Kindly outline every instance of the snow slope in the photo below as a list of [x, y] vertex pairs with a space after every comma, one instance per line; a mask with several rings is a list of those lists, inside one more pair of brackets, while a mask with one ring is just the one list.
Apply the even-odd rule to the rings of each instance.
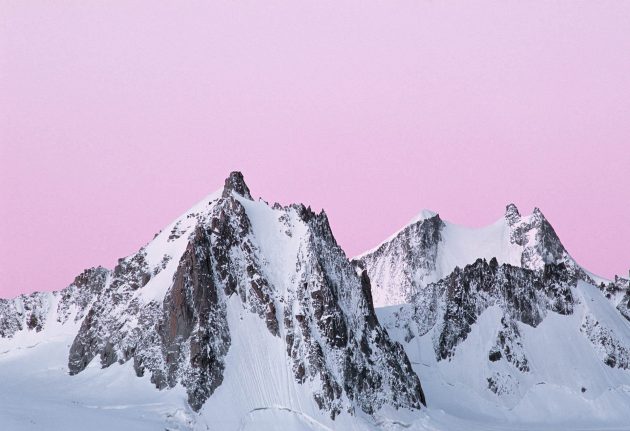
[[68, 351], [80, 324], [72, 321], [65, 324], [55, 321], [56, 303], [52, 301], [47, 321], [51, 322], [38, 332], [25, 329], [11, 338], [0, 338], [0, 429], [7, 430], [76, 430], [80, 429], [107, 430], [116, 429], [151, 430], [168, 428], [174, 430], [186, 430], [194, 421], [192, 411], [185, 401], [185, 392], [180, 388], [170, 391], [157, 391], [147, 377], [141, 378], [136, 377], [131, 364], [117, 365], [102, 370], [98, 363], [92, 363], [81, 375], [69, 377], [67, 365]]

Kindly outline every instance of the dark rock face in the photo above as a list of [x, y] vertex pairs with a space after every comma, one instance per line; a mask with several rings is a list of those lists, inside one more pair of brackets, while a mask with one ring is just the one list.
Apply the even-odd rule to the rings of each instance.
[[[441, 232], [445, 224], [438, 214], [411, 224], [403, 230], [392, 240], [383, 244], [375, 250], [352, 262], [356, 265], [367, 270], [372, 280], [382, 280], [373, 286], [372, 293], [377, 299], [377, 303], [381, 305], [393, 303], [409, 303], [412, 297], [423, 288], [430, 274], [436, 270], [436, 262], [438, 251], [438, 246], [442, 238]], [[397, 280], [394, 284], [387, 282], [391, 280]]]
[[630, 370], [630, 347], [625, 345], [611, 329], [607, 328], [601, 324], [591, 315], [587, 314], [582, 321], [581, 331], [585, 334], [602, 357], [605, 364], [612, 368], [618, 368]]
[[510, 235], [510, 242], [524, 248], [521, 257], [521, 267], [533, 270], [544, 270], [546, 264], [564, 264], [569, 276], [573, 278], [579, 279], [591, 284], [595, 284], [594, 280], [573, 260], [563, 245], [552, 226], [539, 209], [535, 208], [532, 215], [527, 218], [521, 218], [514, 204], [507, 206], [506, 213], [506, 219], [511, 230]]
[[111, 288], [116, 290], [120, 289], [125, 291], [130, 290], [136, 290], [146, 285], [151, 278], [153, 272], [149, 269], [145, 260], [146, 254], [142, 248], [139, 252], [126, 259], [119, 259], [117, 266], [114, 269], [112, 276]]
[[249, 189], [244, 180], [242, 173], [236, 171], [231, 173], [225, 181], [223, 196], [225, 198], [229, 197], [229, 193], [233, 192], [247, 199], [252, 200], [251, 194]]
[[372, 413], [386, 403], [397, 407], [420, 408], [425, 402], [421, 386], [401, 346], [391, 341], [385, 331], [378, 324], [371, 299], [369, 279], [365, 270], [357, 273], [335, 241], [324, 213], [316, 215], [306, 208], [297, 207], [298, 214], [310, 228], [302, 266], [298, 269], [299, 277], [295, 297], [289, 300], [297, 302], [292, 308], [297, 311], [289, 314], [290, 307], [285, 307], [284, 320], [286, 329], [287, 352], [292, 359], [295, 377], [299, 381], [319, 379], [324, 383], [321, 390], [314, 395], [317, 403], [334, 416], [343, 410], [342, 397], [343, 393], [366, 413]]
[[[72, 375], [82, 371], [93, 358], [99, 355], [103, 367], [133, 359], [136, 373], [142, 376], [147, 370], [158, 388], [172, 387], [179, 383], [186, 386], [191, 407], [197, 411], [222, 382], [225, 356], [230, 346], [230, 337], [225, 302], [226, 296], [237, 291], [236, 280], [241, 279], [238, 288], [246, 298], [253, 289], [265, 293], [252, 282], [255, 262], [249, 262], [249, 277], [241, 276], [246, 273], [247, 259], [235, 261], [231, 258], [234, 247], [249, 247], [246, 236], [250, 227], [243, 208], [237, 200], [230, 196], [221, 200], [208, 215], [199, 216], [196, 228], [190, 237], [187, 248], [181, 257], [170, 288], [162, 301], [152, 301], [145, 305], [134, 292], [147, 284], [152, 274], [146, 264], [144, 250], [119, 262], [108, 289], [99, 296], [84, 321], [70, 350], [69, 368]], [[254, 298], [248, 305], [262, 314], [260, 302]]]
[[630, 321], [630, 280], [619, 276], [615, 276], [614, 281], [607, 283], [609, 284], [602, 283], [598, 286], [604, 295], [615, 304], [617, 309], [623, 317]]
[[[535, 208], [531, 217], [526, 220], [516, 216], [519, 212], [510, 211], [510, 205], [506, 210], [506, 218], [509, 224], [513, 228], [510, 238], [511, 242], [524, 247], [521, 262], [522, 267], [530, 269], [539, 269], [543, 264], [556, 263], [563, 261], [566, 252], [555, 231], [539, 209]], [[535, 241], [531, 243], [528, 233], [535, 229]]]
[[[495, 258], [489, 262], [480, 259], [462, 269], [457, 268], [451, 275], [437, 283], [430, 285], [426, 292], [418, 294], [413, 298], [414, 312], [412, 318], [422, 330], [419, 335], [423, 335], [438, 322], [439, 328], [435, 354], [439, 360], [449, 359], [454, 353], [456, 346], [467, 337], [480, 314], [491, 306], [498, 305], [504, 313], [502, 320], [502, 328], [497, 335], [497, 343], [489, 354], [489, 359], [496, 361], [503, 357], [522, 371], [528, 371], [526, 358], [521, 354], [522, 350], [519, 340], [520, 335], [515, 322], [520, 322], [536, 328], [548, 311], [571, 315], [575, 301], [570, 290], [578, 281], [572, 278], [564, 265], [549, 264], [540, 272], [530, 270], [505, 264], [499, 266]], [[427, 302], [435, 304], [429, 307], [427, 312]]]
[[49, 304], [47, 300], [47, 294], [37, 292], [29, 295], [23, 295], [14, 299], [0, 299], [0, 336], [4, 338], [8, 338], [12, 337], [18, 332], [24, 329], [40, 331], [44, 323]]
[[181, 380], [188, 389], [189, 403], [197, 411], [222, 382], [224, 366], [223, 360], [229, 348], [230, 338], [224, 301], [215, 282], [210, 241], [207, 232], [199, 227], [182, 257], [171, 288], [164, 299], [162, 320], [159, 329], [165, 355], [167, 384], [172, 387]]
[[131, 330], [133, 320], [137, 315], [144, 320], [144, 314], [150, 311], [151, 307], [143, 308], [134, 293], [150, 281], [151, 273], [145, 261], [145, 252], [142, 248], [137, 254], [125, 259], [121, 259], [111, 275], [110, 283], [96, 297], [87, 315], [83, 321], [76, 337], [70, 349], [68, 367], [71, 374], [76, 374], [81, 371], [99, 354], [102, 366], [108, 366], [116, 362], [124, 362], [132, 356], [136, 345], [129, 338], [141, 338], [140, 329]]
[[95, 309], [92, 307], [83, 321], [79, 335], [75, 339], [71, 348], [69, 356], [69, 368], [70, 374], [75, 374], [84, 369], [96, 355], [98, 351], [97, 339], [91, 334], [86, 334], [95, 325], [96, 315]]
[[526, 372], [530, 371], [527, 359], [525, 356], [523, 346], [520, 340], [520, 333], [515, 321], [504, 316], [501, 320], [501, 328], [498, 333], [496, 343], [490, 351], [489, 356], [489, 361], [496, 361], [504, 358], [522, 372]]
[[505, 217], [508, 222], [509, 225], [514, 225], [520, 221], [521, 215], [518, 209], [515, 204], [511, 203], [506, 206]]
[[22, 295], [13, 299], [0, 299], [0, 338], [12, 337], [18, 332], [25, 329], [29, 330], [40, 331], [46, 323], [47, 316], [53, 304], [57, 301], [57, 322], [64, 323], [74, 314], [74, 321], [80, 321], [84, 316], [86, 311], [91, 303], [104, 287], [109, 271], [101, 267], [86, 270], [75, 278], [74, 282], [63, 290], [55, 292], [37, 292], [27, 295]]
[[628, 290], [618, 305], [617, 308], [619, 310], [623, 317], [630, 321], [630, 289], [628, 289]]
[[488, 358], [491, 362], [495, 362], [501, 359], [502, 357], [501, 351], [499, 350], [495, 350], [493, 349], [489, 354]]
[[83, 319], [92, 302], [105, 288], [110, 271], [102, 267], [97, 267], [86, 270], [75, 278], [74, 282], [65, 289], [59, 292], [61, 297], [57, 309], [58, 321], [63, 324], [71, 317], [72, 311], [72, 306], [75, 305], [77, 310], [73, 320], [77, 322]]
[[41, 318], [35, 313], [33, 309], [42, 309], [37, 305], [42, 303], [41, 294], [36, 293], [29, 295], [23, 295], [15, 299], [0, 299], [0, 337], [5, 338], [9, 338], [25, 328], [31, 329], [35, 329], [39, 323]]

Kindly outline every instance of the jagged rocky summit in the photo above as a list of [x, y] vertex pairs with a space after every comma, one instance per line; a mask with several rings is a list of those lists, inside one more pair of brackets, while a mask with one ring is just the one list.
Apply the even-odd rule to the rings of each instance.
[[[50, 293], [38, 293], [0, 301], [0, 336], [11, 337], [24, 328], [38, 332], [50, 324], [74, 323], [79, 327], [68, 353], [68, 373], [76, 375], [96, 360], [103, 368], [131, 361], [138, 377], [147, 374], [158, 389], [183, 385], [187, 390], [189, 405], [199, 411], [218, 388], [226, 384], [243, 399], [287, 405], [306, 398], [332, 418], [341, 413], [370, 415], [383, 407], [420, 409], [425, 402], [421, 384], [400, 344], [393, 342], [377, 320], [371, 297], [371, 287], [367, 272], [355, 269], [336, 242], [324, 212], [317, 214], [301, 204], [269, 207], [264, 201], [254, 202], [241, 173], [235, 171], [226, 179], [224, 188], [200, 202], [133, 255], [120, 259], [113, 271], [98, 267], [83, 272], [66, 290]], [[232, 369], [246, 373], [269, 373], [269, 369], [255, 369], [261, 358], [273, 364], [288, 380], [278, 389], [272, 374], [248, 387], [225, 379]], [[256, 348], [239, 357], [229, 357], [234, 345], [256, 346], [255, 334], [281, 349]], [[252, 394], [267, 390], [261, 401]]]

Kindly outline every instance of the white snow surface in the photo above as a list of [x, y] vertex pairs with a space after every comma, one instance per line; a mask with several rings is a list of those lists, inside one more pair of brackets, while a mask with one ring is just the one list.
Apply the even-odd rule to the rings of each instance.
[[102, 369], [97, 361], [93, 361], [85, 371], [75, 376], [69, 376], [67, 365], [69, 348], [80, 326], [71, 319], [63, 325], [56, 321], [56, 298], [51, 296], [52, 301], [47, 324], [41, 332], [22, 330], [12, 338], [0, 338], [0, 429], [9, 431], [32, 430], [85, 430], [109, 431], [113, 429], [146, 431], [159, 429], [186, 430], [194, 423], [191, 408], [187, 405], [185, 392], [182, 387], [169, 391], [158, 391], [147, 377], [137, 378], [131, 362]]
[[510, 243], [510, 229], [504, 217], [489, 226], [478, 228], [467, 227], [445, 222], [445, 227], [442, 231], [442, 242], [438, 248], [437, 268], [435, 277], [436, 281], [451, 273], [457, 267], [462, 268], [480, 258], [489, 260], [495, 257], [500, 264], [505, 263], [520, 267], [522, 251], [521, 247]]

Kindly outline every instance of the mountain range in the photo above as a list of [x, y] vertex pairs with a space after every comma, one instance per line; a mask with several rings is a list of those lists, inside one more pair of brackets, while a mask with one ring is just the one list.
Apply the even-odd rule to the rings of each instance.
[[317, 213], [302, 204], [284, 206], [254, 199], [241, 173], [232, 172], [223, 187], [185, 212], [135, 253], [119, 260], [114, 269], [87, 268], [65, 289], [0, 300], [0, 421], [7, 430], [64, 429], [205, 430], [321, 430], [630, 429], [630, 286], [627, 278], [608, 280], [589, 272], [572, 258], [539, 208], [525, 216], [511, 203], [502, 218], [490, 226], [474, 229], [455, 225], [426, 210], [376, 248], [350, 259], [336, 241], [324, 211]]

